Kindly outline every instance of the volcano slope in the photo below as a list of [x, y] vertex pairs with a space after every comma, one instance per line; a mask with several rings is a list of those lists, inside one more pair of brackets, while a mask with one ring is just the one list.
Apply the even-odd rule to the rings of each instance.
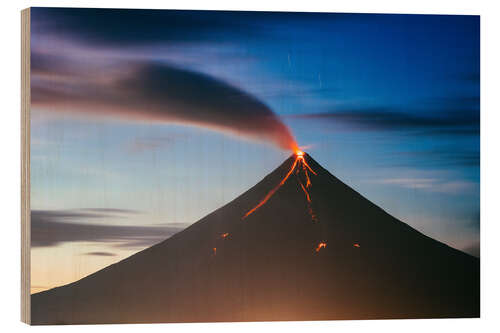
[[[306, 183], [304, 171], [297, 168], [266, 203], [245, 218], [241, 218], [269, 193], [288, 173], [296, 158], [292, 156], [255, 186], [231, 202], [166, 240], [71, 284], [32, 295], [32, 324], [63, 324], [246, 321], [410, 318], [479, 317], [479, 260], [424, 235], [388, 214], [340, 181], [306, 154], [305, 159], [316, 175], [309, 173], [311, 185], [308, 189], [311, 203], [307, 201], [301, 185]], [[316, 217], [311, 219], [311, 209]], [[326, 247], [318, 246], [322, 241]]]

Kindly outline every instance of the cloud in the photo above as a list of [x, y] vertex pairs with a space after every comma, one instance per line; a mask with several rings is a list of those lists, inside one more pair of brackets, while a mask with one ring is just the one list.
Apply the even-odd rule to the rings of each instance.
[[253, 36], [259, 31], [259, 27], [252, 18], [252, 14], [243, 12], [228, 15], [223, 12], [211, 11], [142, 10], [138, 9], [115, 9], [111, 10], [87, 8], [32, 8], [32, 15], [33, 20], [32, 29], [35, 34], [48, 35], [53, 38], [75, 39], [82, 43], [100, 46], [125, 47], [132, 45], [139, 45], [175, 42], [189, 43], [195, 41], [218, 41], [243, 35], [247, 36]]
[[[290, 130], [268, 106], [250, 94], [208, 75], [179, 68], [162, 63], [144, 62], [129, 62], [123, 65], [123, 71], [116, 68], [103, 70], [98, 74], [88, 77], [88, 73], [98, 71], [93, 69], [68, 75], [63, 68], [60, 72], [56, 61], [45, 70], [63, 78], [55, 82], [50, 74], [46, 79], [42, 69], [34, 69], [32, 84], [32, 105], [62, 112], [76, 112], [94, 116], [106, 116], [127, 121], [131, 120], [162, 123], [178, 123], [207, 128], [249, 139], [271, 143], [282, 149], [296, 149], [296, 143]], [[31, 56], [36, 59], [36, 53]]]
[[[104, 209], [87, 209], [86, 211], [80, 210], [32, 210], [31, 215], [31, 247], [45, 247], [56, 246], [62, 243], [69, 242], [93, 242], [112, 243], [114, 246], [132, 248], [149, 246], [164, 240], [188, 226], [184, 224], [170, 224], [137, 226], [87, 223], [90, 220], [114, 217], [117, 216], [108, 213], [123, 213], [127, 210]], [[105, 212], [104, 214], [92, 212], [96, 210]]]
[[422, 189], [429, 188], [439, 180], [432, 178], [386, 178], [384, 179], [373, 180], [372, 182], [375, 183], [391, 185], [396, 185], [407, 188], [411, 188]]
[[[472, 167], [480, 165], [480, 151], [475, 151], [458, 149], [450, 146], [448, 149], [438, 149], [422, 151], [404, 151], [395, 153], [396, 156], [403, 157], [409, 157], [417, 159], [419, 165], [430, 166], [470, 166]], [[404, 165], [415, 165], [415, 160], [408, 163], [401, 163]]]
[[436, 178], [427, 178], [413, 177], [409, 178], [403, 177], [396, 177], [392, 178], [387, 178], [372, 180], [369, 182], [378, 184], [391, 185], [412, 189], [422, 190], [430, 192], [453, 194], [460, 194], [464, 192], [469, 191], [477, 187], [477, 183], [466, 181], [452, 181], [454, 180], [447, 181]]
[[110, 208], [82, 208], [78, 210], [81, 211], [94, 212], [107, 213], [111, 213], [116, 214], [114, 213], [129, 214], [140, 214], [141, 212], [137, 210], [126, 209]]
[[423, 135], [434, 136], [478, 136], [480, 132], [480, 97], [475, 95], [457, 95], [452, 94], [438, 97], [421, 99], [405, 107], [383, 106], [373, 107], [369, 106], [365, 107], [349, 108], [345, 107], [321, 113], [305, 114], [296, 115], [295, 117], [305, 119], [315, 119], [341, 125], [352, 130], [367, 131], [394, 131], [410, 133], [419, 136]]
[[423, 111], [411, 113], [392, 108], [363, 108], [361, 109], [355, 109], [335, 111], [320, 113], [296, 115], [297, 118], [310, 119], [340, 123], [348, 126], [352, 129], [361, 130], [386, 131], [417, 131], [421, 134], [429, 133], [434, 134], [444, 131], [443, 134], [455, 135], [470, 134], [479, 134], [479, 111], [476, 109], [459, 109], [440, 112], [435, 114], [431, 112]]
[[103, 218], [108, 217], [108, 214], [102, 213], [98, 213], [89, 209], [85, 209], [81, 210], [32, 210], [32, 218], [34, 217], [37, 219], [56, 219], [60, 221], [67, 221], [67, 220], [71, 221], [77, 219], [88, 219]]
[[107, 257], [112, 256], [116, 256], [116, 254], [115, 253], [107, 252], [103, 252], [95, 251], [97, 252], [92, 252], [84, 253], [84, 255], [95, 256], [102, 256]]
[[237, 40], [259, 38], [270, 38], [275, 45], [284, 37], [289, 38], [290, 22], [294, 21], [297, 26], [314, 26], [318, 29], [346, 20], [358, 20], [363, 16], [363, 21], [372, 16], [365, 16], [342, 13], [329, 13], [259, 12], [237, 11], [177, 10], [108, 9], [96, 8], [40, 8], [34, 7], [32, 11], [32, 33], [39, 37], [48, 36], [48, 40], [61, 39], [75, 40], [81, 43], [102, 47], [126, 48], [131, 46], [167, 44], [188, 44], [210, 42], [225, 43]]

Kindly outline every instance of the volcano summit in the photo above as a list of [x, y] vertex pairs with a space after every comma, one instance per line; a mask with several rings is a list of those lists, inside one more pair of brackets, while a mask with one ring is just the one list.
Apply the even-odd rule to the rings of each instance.
[[479, 260], [424, 235], [388, 214], [339, 180], [304, 153], [293, 155], [256, 185], [231, 202], [166, 240], [71, 284], [31, 295], [32, 324], [123, 323], [245, 321], [357, 319], [479, 317]]

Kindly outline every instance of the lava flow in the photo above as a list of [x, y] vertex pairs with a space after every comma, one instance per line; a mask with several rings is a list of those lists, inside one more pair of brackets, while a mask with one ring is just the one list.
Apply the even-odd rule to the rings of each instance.
[[[271, 190], [256, 206], [251, 209], [244, 215], [242, 219], [244, 219], [250, 215], [267, 202], [281, 186], [283, 186], [292, 173], [296, 170], [296, 174], [298, 182], [300, 186], [306, 197], [307, 202], [308, 206], [308, 212], [310, 215], [313, 222], [318, 221], [312, 209], [311, 205], [312, 201], [308, 190], [312, 185], [311, 180], [309, 174], [309, 170], [312, 174], [317, 175], [311, 168], [307, 163], [304, 157], [304, 152], [300, 150], [295, 150], [295, 159], [293, 164], [288, 172], [278, 185]], [[305, 186], [299, 176], [302, 169], [306, 178]]]
[[320, 242], [316, 248], [315, 251], [318, 253], [322, 248], [326, 248], [326, 244], [327, 246], [326, 242]]

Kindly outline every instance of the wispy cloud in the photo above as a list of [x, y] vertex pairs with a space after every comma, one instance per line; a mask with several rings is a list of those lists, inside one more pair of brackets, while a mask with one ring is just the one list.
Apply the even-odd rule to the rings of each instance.
[[394, 156], [401, 157], [409, 157], [413, 159], [406, 165], [415, 165], [415, 163], [425, 166], [449, 166], [453, 167], [458, 166], [480, 166], [480, 152], [471, 150], [459, 149], [452, 147], [445, 149], [436, 149], [421, 151], [403, 151], [394, 153]]
[[[34, 23], [34, 31], [54, 38], [65, 39], [74, 39], [84, 44], [119, 47], [125, 48], [131, 45], [147, 45], [171, 42], [178, 42], [189, 43], [195, 41], [218, 40], [232, 38], [236, 35], [252, 36], [259, 32], [259, 25], [252, 21], [251, 13], [235, 13], [230, 16], [226, 15], [222, 12], [210, 11], [141, 10], [119, 9], [107, 10], [88, 8], [34, 8], [37, 19]], [[231, 33], [220, 34], [222, 31]], [[135, 29], [130, 29], [131, 25]]]
[[452, 110], [434, 115], [428, 113], [420, 112], [411, 113], [392, 108], [363, 108], [361, 109], [343, 110], [319, 113], [295, 115], [294, 117], [306, 119], [315, 119], [323, 121], [330, 121], [347, 125], [350, 129], [361, 130], [386, 131], [417, 131], [421, 134], [447, 134], [452, 135], [475, 134], [479, 134], [479, 111], [476, 109]]
[[117, 214], [115, 213], [124, 214], [139, 214], [143, 212], [136, 210], [135, 210], [119, 208], [82, 208], [75, 211], [97, 212], [100, 213], [106, 213]]
[[432, 178], [386, 178], [384, 179], [372, 180], [373, 183], [393, 185], [397, 185], [403, 187], [410, 188], [425, 189], [429, 188], [439, 180]]
[[454, 135], [479, 135], [480, 127], [480, 99], [478, 95], [457, 95], [452, 94], [431, 98], [424, 98], [404, 106], [374, 106], [352, 107], [345, 106], [332, 109], [327, 112], [295, 115], [294, 117], [306, 119], [315, 119], [343, 125], [352, 130], [367, 131], [389, 131], [410, 132], [416, 135], [445, 135], [449, 136]]
[[130, 214], [135, 214], [137, 212], [120, 209], [106, 209], [98, 208], [96, 209], [74, 210], [33, 210], [31, 213], [31, 245], [34, 247], [46, 247], [55, 246], [61, 243], [70, 242], [95, 242], [108, 243], [118, 247], [135, 248], [149, 246], [166, 239], [184, 228], [188, 225], [178, 223], [172, 224], [148, 225], [138, 226], [89, 223], [87, 222], [108, 218], [116, 217], [116, 213], [121, 214], [125, 213]]
[[105, 257], [116, 256], [116, 254], [115, 253], [107, 252], [101, 252], [98, 251], [94, 252], [90, 252], [84, 253], [84, 255], [95, 256], [100, 256]]
[[477, 187], [477, 183], [466, 181], [450, 181], [437, 178], [433, 178], [413, 177], [409, 178], [401, 177], [396, 177], [392, 178], [387, 178], [372, 180], [369, 181], [372, 183], [397, 186], [405, 188], [434, 192], [450, 194], [457, 194], [468, 191]]

